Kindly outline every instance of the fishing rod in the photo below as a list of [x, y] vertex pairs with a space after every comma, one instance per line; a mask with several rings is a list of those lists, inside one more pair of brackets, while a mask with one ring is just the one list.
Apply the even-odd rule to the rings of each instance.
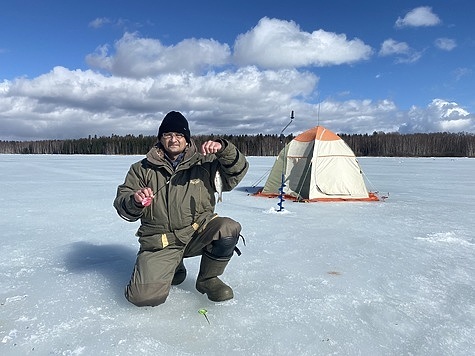
[[285, 150], [286, 146], [285, 145], [285, 139], [284, 132], [294, 120], [294, 112], [292, 109], [290, 117], [290, 121], [282, 130], [280, 134], [280, 142], [284, 145], [283, 152], [283, 161], [281, 179], [281, 185], [279, 189], [279, 201], [277, 205], [279, 206], [278, 212], [280, 212], [284, 210], [283, 206], [284, 198], [284, 187], [286, 186], [285, 181], [285, 177], [287, 161]]
[[294, 117], [294, 112], [292, 109], [290, 117], [290, 121], [282, 130], [280, 134], [280, 142], [283, 143], [285, 138], [285, 136], [283, 134], [284, 132], [293, 121]]

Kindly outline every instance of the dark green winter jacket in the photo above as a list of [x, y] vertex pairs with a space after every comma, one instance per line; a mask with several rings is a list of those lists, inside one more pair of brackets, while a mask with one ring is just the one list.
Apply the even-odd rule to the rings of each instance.
[[[219, 170], [223, 184], [222, 191], [230, 191], [242, 180], [248, 169], [248, 163], [245, 157], [233, 144], [226, 140], [219, 140], [223, 148], [215, 154], [209, 154], [205, 156], [199, 153], [193, 141], [186, 149], [184, 157], [180, 164], [174, 170], [171, 164], [165, 157], [164, 151], [159, 145], [151, 149], [143, 160], [135, 163], [130, 167], [123, 184], [118, 187], [114, 206], [120, 216], [127, 221], [142, 221], [137, 233], [142, 250], [152, 250], [166, 247], [165, 245], [176, 243], [186, 245], [195, 231], [199, 231], [216, 215], [214, 211], [216, 202], [215, 195], [216, 188], [214, 183], [216, 171]], [[155, 194], [151, 206], [143, 207], [135, 202], [133, 196], [136, 191], [145, 187], [150, 187]]]

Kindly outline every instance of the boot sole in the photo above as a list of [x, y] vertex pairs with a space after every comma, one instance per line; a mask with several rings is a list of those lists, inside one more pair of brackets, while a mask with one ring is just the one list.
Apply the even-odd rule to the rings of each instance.
[[196, 286], [197, 291], [201, 293], [202, 294], [207, 294], [208, 299], [211, 301], [216, 302], [221, 302], [229, 300], [234, 298], [234, 294], [232, 292], [229, 296], [222, 298], [217, 298], [213, 299], [205, 292], [207, 291], [201, 290], [197, 287]]

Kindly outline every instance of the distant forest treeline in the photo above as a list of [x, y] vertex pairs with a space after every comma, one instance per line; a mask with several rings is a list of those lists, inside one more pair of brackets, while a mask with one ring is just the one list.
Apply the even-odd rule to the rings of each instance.
[[[431, 133], [405, 134], [375, 132], [371, 135], [367, 134], [338, 134], [350, 146], [357, 156], [406, 157], [475, 157], [475, 135], [467, 133]], [[123, 136], [113, 135], [111, 136], [91, 137], [79, 139], [28, 141], [0, 141], [0, 153], [5, 154], [93, 154], [116, 155], [138, 155], [145, 154], [157, 141], [156, 136], [130, 135]], [[198, 146], [208, 139], [224, 138], [232, 142], [247, 156], [277, 156], [284, 144], [290, 141], [295, 136], [291, 135], [284, 137], [276, 135], [199, 135], [192, 137]]]

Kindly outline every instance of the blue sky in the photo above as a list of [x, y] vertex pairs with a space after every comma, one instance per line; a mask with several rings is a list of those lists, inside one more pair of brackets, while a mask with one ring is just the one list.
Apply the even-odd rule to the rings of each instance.
[[296, 133], [319, 124], [339, 133], [402, 132], [475, 132], [475, 82], [474, 78], [475, 32], [471, 19], [475, 4], [472, 0], [402, 1], [361, 1], [339, 0], [324, 2], [297, 1], [280, 3], [272, 1], [177, 1], [164, 3], [157, 1], [52, 1], [17, 0], [0, 3], [0, 140], [23, 140], [86, 137], [90, 135], [133, 134], [155, 134], [161, 118], [170, 110], [181, 110], [190, 121], [192, 133], [238, 134], [279, 133], [287, 123], [290, 111], [295, 110], [295, 120], [287, 131]]

